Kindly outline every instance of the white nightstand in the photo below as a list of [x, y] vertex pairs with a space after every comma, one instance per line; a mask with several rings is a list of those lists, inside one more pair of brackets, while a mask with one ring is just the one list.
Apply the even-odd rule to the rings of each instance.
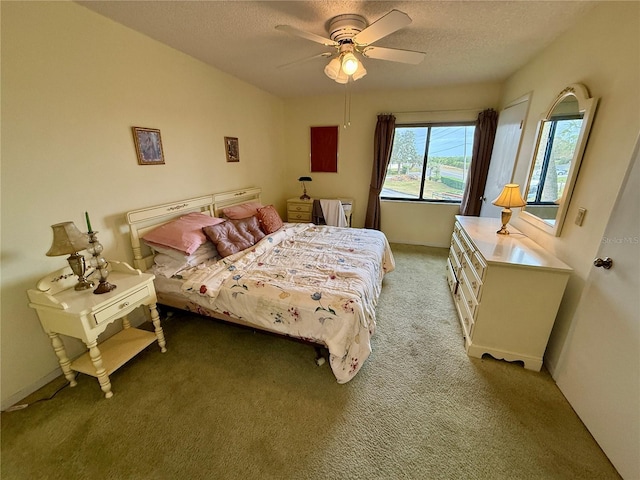
[[312, 223], [312, 217], [313, 199], [307, 199], [293, 198], [287, 200], [287, 221], [291, 223]]
[[[49, 336], [63, 372], [72, 387], [76, 385], [74, 370], [96, 377], [107, 399], [113, 396], [109, 375], [152, 343], [157, 340], [162, 352], [166, 352], [166, 344], [156, 305], [157, 300], [153, 282], [155, 275], [142, 273], [125, 263], [110, 261], [109, 281], [118, 287], [112, 291], [104, 294], [94, 294], [92, 290], [77, 291], [73, 288], [78, 279], [68, 267], [57, 271], [42, 279], [35, 289], [28, 290], [29, 306], [36, 310], [44, 330]], [[148, 306], [155, 333], [131, 327], [127, 315], [141, 305]], [[88, 352], [73, 361], [69, 359], [59, 334], [81, 339], [87, 346]], [[97, 338], [112, 323], [119, 319], [123, 319], [123, 330], [98, 345]]]
[[[310, 223], [313, 221], [312, 216], [314, 198], [306, 199], [292, 198], [287, 200], [287, 221], [290, 223]], [[350, 228], [353, 209], [354, 200], [350, 198], [340, 198], [348, 225]]]

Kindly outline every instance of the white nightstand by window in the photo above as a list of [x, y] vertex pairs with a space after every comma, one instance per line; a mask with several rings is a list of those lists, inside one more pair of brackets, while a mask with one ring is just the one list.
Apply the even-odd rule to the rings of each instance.
[[[76, 385], [74, 370], [96, 377], [106, 398], [113, 397], [109, 375], [152, 343], [157, 340], [162, 352], [166, 352], [166, 344], [156, 305], [157, 300], [153, 282], [155, 275], [142, 273], [125, 263], [111, 261], [109, 281], [118, 287], [112, 291], [104, 294], [94, 294], [92, 290], [76, 291], [73, 287], [78, 280], [69, 267], [57, 271], [42, 279], [35, 289], [28, 290], [29, 306], [36, 310], [43, 328], [49, 336], [63, 372], [72, 387]], [[144, 304], [149, 310], [155, 333], [131, 327], [127, 315]], [[80, 339], [86, 344], [88, 352], [73, 361], [69, 360], [60, 334]], [[124, 329], [98, 345], [97, 338], [107, 327], [118, 319], [122, 319]]]

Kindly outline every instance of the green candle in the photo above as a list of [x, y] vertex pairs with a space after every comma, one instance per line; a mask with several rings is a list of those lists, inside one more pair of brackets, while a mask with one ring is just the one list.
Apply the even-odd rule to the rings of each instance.
[[88, 212], [85, 212], [85, 215], [88, 232], [92, 232], [92, 229], [89, 217]]

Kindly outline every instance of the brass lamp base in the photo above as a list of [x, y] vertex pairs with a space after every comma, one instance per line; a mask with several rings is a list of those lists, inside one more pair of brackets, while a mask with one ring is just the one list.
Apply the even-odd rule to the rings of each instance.
[[107, 293], [115, 289], [116, 285], [112, 284], [105, 280], [101, 280], [99, 283], [98, 287], [94, 290], [93, 294], [102, 294]]
[[86, 263], [85, 258], [81, 255], [76, 252], [69, 256], [67, 260], [73, 272], [78, 278], [78, 282], [73, 288], [78, 291], [89, 289], [94, 287], [94, 283], [91, 281], [86, 279], [84, 276], [86, 272]]
[[511, 209], [507, 208], [504, 208], [501, 213], [501, 215], [502, 227], [495, 233], [502, 235], [509, 235], [510, 232], [507, 229], [507, 224], [509, 223], [512, 213]]

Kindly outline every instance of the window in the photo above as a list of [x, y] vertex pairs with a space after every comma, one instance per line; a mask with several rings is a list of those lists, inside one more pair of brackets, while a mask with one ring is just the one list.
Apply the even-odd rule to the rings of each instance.
[[463, 194], [471, 161], [475, 123], [396, 125], [391, 157], [380, 198], [393, 199], [456, 202], [460, 202]]
[[582, 125], [582, 115], [568, 115], [566, 116], [555, 116], [550, 120], [543, 123], [537, 157], [535, 161], [527, 196], [527, 204], [532, 205], [555, 205], [562, 196]]

